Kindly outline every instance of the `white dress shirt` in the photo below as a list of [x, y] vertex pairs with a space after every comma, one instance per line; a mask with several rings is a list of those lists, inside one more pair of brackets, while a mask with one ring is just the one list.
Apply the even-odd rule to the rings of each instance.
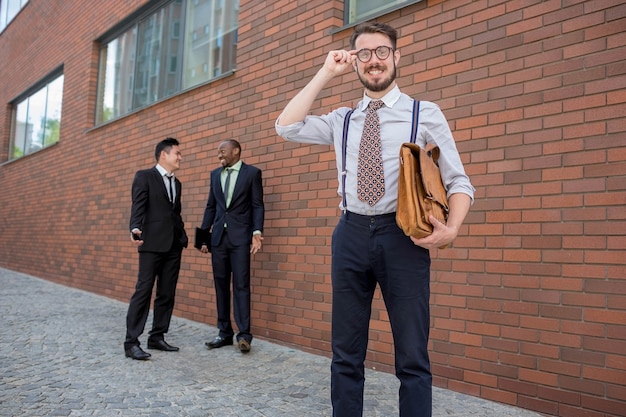
[[174, 202], [176, 197], [176, 193], [175, 180], [174, 173], [171, 174], [172, 179], [171, 186], [172, 184], [172, 188], [170, 191], [170, 182], [169, 177], [170, 175], [165, 168], [164, 169], [161, 165], [157, 164], [156, 168], [162, 176], [166, 189]]

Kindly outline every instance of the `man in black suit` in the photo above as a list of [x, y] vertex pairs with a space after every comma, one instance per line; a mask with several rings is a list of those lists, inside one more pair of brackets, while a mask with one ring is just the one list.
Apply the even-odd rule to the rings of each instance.
[[[220, 143], [217, 156], [222, 166], [211, 172], [211, 186], [201, 228], [205, 230], [211, 230], [212, 265], [216, 295], [219, 335], [205, 345], [211, 349], [233, 344], [234, 331], [230, 319], [230, 288], [232, 276], [234, 317], [239, 332], [236, 337], [239, 350], [243, 353], [249, 352], [252, 338], [250, 331], [250, 266], [251, 254], [257, 253], [261, 248], [264, 217], [262, 178], [261, 170], [240, 160], [241, 154], [241, 146], [236, 140], [232, 139]], [[202, 245], [201, 252], [208, 253], [208, 246]]]
[[180, 181], [174, 177], [173, 172], [179, 169], [182, 158], [178, 140], [171, 138], [167, 138], [156, 145], [155, 156], [157, 163], [154, 168], [137, 171], [132, 186], [132, 205], [130, 221], [131, 239], [138, 247], [139, 259], [138, 278], [134, 293], [131, 298], [127, 315], [127, 330], [124, 345], [126, 356], [138, 360], [145, 360], [152, 356], [141, 348], [138, 338], [143, 332], [149, 314], [151, 297], [155, 280], [157, 284], [152, 329], [149, 334], [147, 348], [165, 351], [179, 351], [178, 347], [171, 346], [163, 339], [168, 330], [174, 306], [176, 288], [181, 261], [182, 249], [187, 247], [188, 241], [181, 215], [181, 198], [182, 186]]

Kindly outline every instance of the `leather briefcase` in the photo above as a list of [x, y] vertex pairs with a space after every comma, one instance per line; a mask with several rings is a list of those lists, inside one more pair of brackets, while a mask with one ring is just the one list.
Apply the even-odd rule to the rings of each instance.
[[430, 223], [429, 216], [432, 215], [442, 223], [446, 223], [449, 209], [446, 190], [442, 182], [437, 162], [439, 155], [439, 148], [435, 147], [425, 150], [413, 143], [404, 143], [400, 150], [400, 161], [396, 221], [398, 225], [406, 235], [418, 238], [426, 237], [432, 233], [433, 227]]

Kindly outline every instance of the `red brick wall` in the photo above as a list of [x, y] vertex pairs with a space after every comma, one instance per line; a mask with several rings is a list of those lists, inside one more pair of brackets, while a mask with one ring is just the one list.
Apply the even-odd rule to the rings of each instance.
[[[431, 356], [436, 385], [556, 416], [626, 416], [626, 46], [626, 7], [621, 0], [521, 1], [423, 1], [379, 18], [399, 28], [401, 57], [399, 84], [404, 93], [440, 104], [449, 120], [469, 175], [477, 189], [476, 201], [453, 248], [433, 253]], [[264, 250], [253, 261], [253, 330], [256, 336], [324, 355], [330, 351], [330, 237], [338, 216], [334, 154], [328, 147], [290, 144], [277, 137], [272, 124], [284, 105], [316, 73], [329, 49], [347, 47], [351, 29], [332, 31], [342, 25], [343, 1], [241, 0], [237, 71], [231, 76], [181, 94], [103, 126], [93, 128], [99, 50], [94, 41], [146, 1], [113, 0], [85, 5], [79, 0], [32, 0], [0, 36], [0, 155], [5, 162], [9, 136], [8, 103], [60, 65], [64, 65], [65, 83], [60, 144], [0, 167], [0, 181], [4, 189], [0, 211], [0, 265], [127, 302], [134, 287], [137, 259], [127, 231], [132, 173], [153, 164], [153, 145], [167, 135], [182, 140], [183, 216], [190, 232], [201, 222], [209, 184], [209, 171], [217, 166], [216, 146], [230, 136], [242, 141], [244, 160], [263, 169], [267, 212]], [[175, 314], [214, 325], [215, 305], [209, 258], [190, 248], [184, 254]], [[367, 366], [393, 373], [392, 339], [382, 299], [375, 297]], [[318, 114], [356, 103], [363, 92], [353, 74], [347, 74], [324, 90], [313, 112]]]

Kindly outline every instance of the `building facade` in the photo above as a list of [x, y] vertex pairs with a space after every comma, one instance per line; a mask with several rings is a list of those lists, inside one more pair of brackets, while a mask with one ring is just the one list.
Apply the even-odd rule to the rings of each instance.
[[[209, 187], [209, 172], [217, 166], [217, 144], [234, 137], [242, 143], [244, 161], [263, 169], [266, 211], [264, 250], [253, 257], [253, 333], [258, 337], [323, 355], [330, 355], [330, 242], [339, 213], [334, 151], [328, 147], [290, 144], [275, 136], [274, 121], [286, 103], [319, 69], [328, 50], [346, 48], [354, 23], [370, 19], [390, 23], [399, 30], [399, 86], [407, 95], [438, 103], [447, 117], [469, 176], [476, 188], [476, 201], [453, 247], [433, 252], [430, 349], [435, 385], [555, 416], [626, 416], [626, 4], [620, 0], [402, 0], [382, 2], [359, 0], [111, 0], [103, 2], [76, 0], [0, 0], [0, 180], [3, 190], [0, 207], [0, 266], [124, 301], [130, 297], [136, 280], [137, 254], [129, 239], [130, 187], [135, 170], [154, 165], [153, 146], [168, 135], [180, 139], [182, 152], [183, 216], [190, 234], [201, 222]], [[209, 257], [191, 248], [184, 251], [175, 315], [210, 324], [217, 318]], [[393, 373], [393, 344], [383, 302], [378, 293], [374, 300], [367, 365]], [[354, 106], [363, 93], [359, 82], [350, 72], [324, 90], [313, 111], [320, 115], [340, 106]]]

